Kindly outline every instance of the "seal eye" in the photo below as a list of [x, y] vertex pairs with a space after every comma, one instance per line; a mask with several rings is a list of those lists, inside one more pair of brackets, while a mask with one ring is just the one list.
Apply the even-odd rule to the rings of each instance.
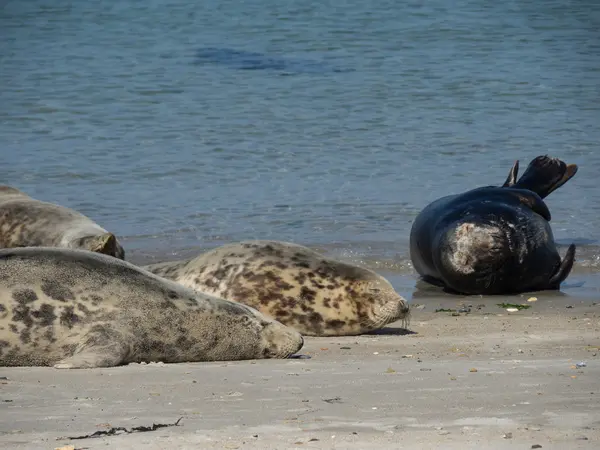
[[379, 292], [382, 290], [378, 288], [370, 288], [370, 291], [375, 292]]

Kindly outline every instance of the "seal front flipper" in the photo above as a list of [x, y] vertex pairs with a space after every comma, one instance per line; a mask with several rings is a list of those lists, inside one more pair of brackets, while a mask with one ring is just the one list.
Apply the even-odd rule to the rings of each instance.
[[522, 189], [513, 189], [510, 191], [506, 191], [511, 193], [516, 196], [520, 203], [526, 206], [536, 213], [543, 217], [545, 220], [550, 221], [551, 219], [551, 214], [548, 207], [542, 199], [535, 192]]
[[568, 249], [566, 254], [555, 274], [550, 278], [549, 282], [550, 288], [558, 289], [560, 285], [568, 276], [572, 269], [575, 259], [576, 248], [575, 244], [571, 244]]
[[553, 158], [547, 155], [536, 157], [531, 161], [523, 175], [512, 187], [517, 188], [530, 190], [537, 193], [542, 199], [548, 196], [552, 192], [564, 184], [577, 173], [578, 166], [574, 164], [567, 164], [557, 158]]
[[502, 187], [511, 187], [516, 183], [518, 174], [519, 166], [519, 160], [516, 160], [513, 166], [510, 171], [508, 176]]
[[72, 356], [65, 358], [54, 365], [55, 369], [78, 369], [104, 367], [112, 367], [120, 365], [131, 350], [130, 345], [131, 337], [127, 338], [121, 333], [108, 326], [96, 325], [84, 336], [82, 341], [76, 348]]

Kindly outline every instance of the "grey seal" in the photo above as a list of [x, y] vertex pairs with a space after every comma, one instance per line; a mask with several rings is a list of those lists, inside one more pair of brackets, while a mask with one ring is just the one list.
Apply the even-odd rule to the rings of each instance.
[[135, 362], [161, 361], [167, 363], [275, 358], [285, 358], [298, 351], [303, 346], [303, 338], [299, 333], [247, 306], [199, 293], [154, 275], [129, 263], [107, 255], [74, 249], [31, 247], [0, 250], [0, 366], [53, 366], [57, 368], [83, 368], [108, 367]]
[[329, 258], [303, 246], [287, 242], [256, 240], [230, 244], [214, 249], [189, 260], [169, 262], [144, 266], [147, 270], [196, 290], [246, 304], [306, 335], [313, 336], [332, 336], [357, 335], [376, 330], [394, 321], [407, 319], [409, 315], [409, 306], [405, 299], [399, 295], [385, 278], [370, 270]]

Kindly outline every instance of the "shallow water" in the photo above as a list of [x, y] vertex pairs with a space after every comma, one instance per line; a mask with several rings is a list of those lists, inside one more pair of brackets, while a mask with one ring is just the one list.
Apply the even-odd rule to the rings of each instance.
[[411, 221], [426, 204], [443, 195], [503, 182], [514, 160], [520, 159], [522, 168], [536, 155], [548, 153], [581, 166], [575, 178], [548, 198], [555, 237], [561, 245], [578, 242], [577, 264], [568, 282], [583, 285], [563, 289], [598, 296], [600, 261], [600, 191], [596, 185], [600, 166], [600, 3], [592, 0], [544, 2], [472, 0], [416, 2], [312, 1], [279, 1], [99, 0], [9, 2], [0, 12], [0, 180], [35, 197], [75, 208], [121, 236], [131, 258], [142, 260], [170, 259], [229, 242], [255, 238], [293, 241], [388, 272], [406, 281], [394, 283], [403, 294], [409, 295], [415, 280], [407, 251]]

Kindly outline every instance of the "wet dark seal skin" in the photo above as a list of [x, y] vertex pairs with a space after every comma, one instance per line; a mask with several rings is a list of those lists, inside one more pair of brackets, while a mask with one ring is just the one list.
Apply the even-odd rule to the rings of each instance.
[[266, 317], [250, 307], [196, 292], [152, 274], [117, 258], [82, 250], [36, 247], [0, 250], [0, 366], [53, 366], [57, 368], [83, 368], [108, 367], [135, 362], [161, 361], [168, 363], [276, 358], [285, 358], [298, 351], [303, 345], [303, 337], [294, 330]]
[[443, 287], [452, 292], [467, 294], [505, 294], [539, 290], [557, 290], [571, 271], [575, 257], [575, 245], [571, 245], [562, 261], [556, 249], [550, 223], [551, 215], [543, 199], [574, 176], [578, 166], [547, 156], [540, 156], [532, 160], [522, 177], [517, 182], [518, 160], [513, 167], [502, 187], [491, 186], [478, 188], [461, 194], [446, 196], [431, 203], [419, 214], [412, 226], [410, 238], [410, 255], [415, 269], [424, 280]]
[[362, 334], [381, 328], [389, 323], [408, 318], [409, 306], [386, 279], [372, 271], [328, 258], [303, 246], [279, 241], [247, 241], [222, 246], [192, 259], [144, 266], [147, 270], [196, 290], [248, 305], [308, 336], [337, 336]]
[[29, 247], [47, 246], [51, 247], [78, 248], [109, 255], [124, 260], [124, 251], [114, 234], [110, 233], [87, 217], [71, 209], [62, 206], [33, 199], [24, 193], [12, 187], [0, 185], [0, 248]]

